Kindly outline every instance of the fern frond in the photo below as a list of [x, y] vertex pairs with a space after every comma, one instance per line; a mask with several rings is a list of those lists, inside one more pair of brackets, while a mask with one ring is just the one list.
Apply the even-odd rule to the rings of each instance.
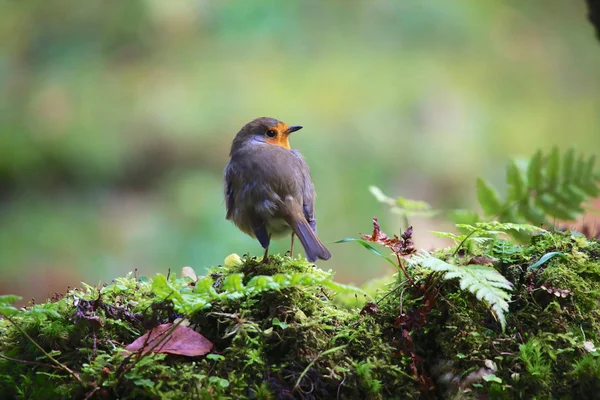
[[555, 219], [567, 221], [574, 220], [584, 211], [583, 203], [600, 195], [600, 181], [594, 171], [595, 161], [595, 156], [585, 157], [581, 155], [576, 157], [573, 149], [569, 149], [562, 157], [558, 148], [554, 148], [550, 153], [546, 155], [539, 151], [533, 156], [525, 168], [520, 168], [514, 161], [510, 161], [506, 168], [506, 175], [507, 191], [505, 199], [501, 199], [496, 189], [481, 177], [477, 181], [477, 189], [478, 199], [485, 215], [497, 218], [501, 221], [528, 222], [538, 226], [542, 224], [550, 226], [549, 219]]
[[[459, 235], [449, 232], [445, 232], [433, 231], [432, 233], [441, 238], [448, 238], [453, 240], [456, 244], [463, 243], [466, 239], [478, 245], [482, 245], [488, 242], [493, 240], [493, 237], [489, 237], [473, 235], [465, 234]], [[497, 232], [500, 234], [501, 232]]]
[[491, 221], [489, 222], [476, 222], [473, 224], [456, 224], [456, 226], [463, 234], [458, 235], [453, 233], [445, 232], [432, 232], [437, 236], [443, 238], [449, 238], [462, 247], [474, 249], [473, 245], [480, 246], [491, 243], [500, 235], [508, 235], [515, 236], [515, 234], [523, 234], [530, 235], [534, 233], [542, 233], [547, 231], [536, 226], [527, 224], [505, 223], [497, 221]]
[[448, 263], [433, 256], [429, 252], [422, 251], [408, 260], [410, 265], [417, 265], [435, 272], [442, 272], [444, 280], [459, 279], [460, 290], [466, 290], [474, 294], [477, 299], [484, 301], [489, 304], [501, 325], [503, 332], [506, 326], [506, 322], [505, 313], [509, 311], [509, 306], [508, 302], [511, 297], [508, 291], [512, 290], [512, 284], [502, 275], [497, 270], [492, 267], [480, 265], [469, 265], [459, 266]]
[[456, 224], [457, 228], [465, 230], [468, 232], [475, 232], [479, 231], [489, 235], [496, 236], [502, 234], [508, 234], [513, 231], [523, 233], [530, 233], [547, 232], [546, 230], [537, 226], [523, 223], [523, 224], [508, 222], [491, 221], [489, 222], [477, 222], [473, 225], [463, 224]]

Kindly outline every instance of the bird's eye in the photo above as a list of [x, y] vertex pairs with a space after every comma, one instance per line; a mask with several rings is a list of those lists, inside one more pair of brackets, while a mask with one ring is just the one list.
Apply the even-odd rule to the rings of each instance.
[[274, 138], [276, 136], [277, 132], [275, 130], [269, 129], [271, 130], [267, 130], [266, 135], [271, 138]]

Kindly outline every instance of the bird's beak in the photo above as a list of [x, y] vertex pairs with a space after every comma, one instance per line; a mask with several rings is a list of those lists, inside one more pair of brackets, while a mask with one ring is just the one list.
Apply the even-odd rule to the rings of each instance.
[[288, 133], [288, 134], [299, 130], [303, 128], [302, 126], [291, 126], [287, 129], [286, 133]]

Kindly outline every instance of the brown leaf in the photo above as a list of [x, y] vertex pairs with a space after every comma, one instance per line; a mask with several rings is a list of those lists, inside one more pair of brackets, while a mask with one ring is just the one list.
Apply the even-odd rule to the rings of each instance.
[[396, 235], [392, 238], [391, 238], [381, 230], [379, 222], [377, 218], [373, 216], [373, 233], [370, 235], [361, 234], [362, 239], [364, 240], [382, 245], [392, 250], [396, 254], [404, 257], [417, 252], [411, 239], [412, 237], [413, 229], [411, 225], [402, 235], [402, 240]]
[[379, 310], [378, 311], [378, 306], [377, 304], [372, 302], [369, 302], [365, 304], [360, 313], [361, 315], [370, 314], [370, 315], [377, 314]]
[[496, 260], [493, 258], [488, 257], [479, 255], [480, 256], [475, 256], [470, 259], [467, 263], [467, 265], [481, 265], [488, 266], [496, 264]]
[[[214, 347], [213, 343], [197, 332], [190, 328], [180, 325], [173, 329], [168, 337], [165, 337], [173, 327], [174, 323], [168, 323], [157, 326], [128, 345], [125, 349], [133, 352], [143, 350], [144, 354], [152, 349], [153, 352], [160, 353], [174, 354], [192, 357], [207, 354]], [[159, 341], [159, 346], [154, 347]]]

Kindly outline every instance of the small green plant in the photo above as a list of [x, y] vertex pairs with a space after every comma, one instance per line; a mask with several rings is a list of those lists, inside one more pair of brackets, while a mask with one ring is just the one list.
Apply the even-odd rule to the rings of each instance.
[[157, 274], [152, 280], [152, 291], [160, 298], [172, 301], [176, 311], [189, 314], [211, 307], [213, 301], [236, 300], [245, 297], [251, 297], [267, 291], [276, 291], [297, 286], [313, 286], [320, 285], [340, 293], [349, 292], [367, 295], [360, 289], [355, 287], [334, 282], [332, 273], [315, 270], [308, 273], [299, 272], [295, 273], [278, 273], [271, 275], [255, 275], [248, 282], [244, 283], [244, 273], [232, 273], [217, 281], [209, 275], [199, 279], [194, 286], [190, 286], [188, 280], [182, 279], [168, 278], [161, 274]]
[[[486, 217], [499, 220], [484, 223], [481, 216], [471, 211], [455, 210], [450, 213], [460, 234], [444, 232], [435, 232], [438, 236], [453, 239], [456, 245], [451, 256], [444, 260], [425, 252], [413, 255], [414, 251], [406, 252], [402, 249], [403, 241], [396, 236], [392, 239], [380, 232], [378, 223], [375, 219], [375, 230], [372, 236], [362, 235], [362, 239], [344, 239], [338, 242], [356, 240], [364, 247], [386, 259], [404, 273], [408, 281], [414, 284], [414, 280], [405, 267], [418, 265], [433, 272], [442, 272], [441, 280], [458, 279], [461, 290], [467, 290], [488, 303], [504, 330], [506, 326], [506, 314], [512, 286], [494, 267], [479, 264], [476, 260], [467, 265], [457, 261], [456, 257], [461, 248], [474, 256], [502, 243], [497, 238], [502, 235], [509, 235], [523, 239], [535, 234], [549, 233], [540, 225], [550, 226], [548, 219], [573, 220], [584, 211], [584, 202], [600, 195], [600, 177], [594, 173], [595, 155], [588, 158], [582, 156], [576, 157], [573, 149], [566, 151], [562, 159], [558, 148], [554, 148], [548, 156], [539, 151], [534, 155], [525, 168], [519, 168], [516, 162], [510, 161], [506, 168], [507, 193], [503, 201], [495, 188], [481, 177], [477, 181], [477, 191], [478, 199]], [[391, 207], [392, 212], [400, 214], [406, 227], [410, 215], [430, 216], [438, 212], [425, 202], [409, 200], [401, 197], [394, 199], [386, 195], [378, 187], [371, 187], [370, 191], [378, 201]], [[557, 251], [548, 253], [528, 268], [535, 269], [555, 256], [565, 257], [563, 253]], [[397, 263], [375, 248], [369, 242], [378, 243], [392, 250], [396, 257]], [[509, 251], [515, 247], [509, 244]]]
[[[512, 290], [512, 284], [491, 266], [474, 264], [464, 265], [453, 264], [435, 257], [426, 251], [417, 252], [412, 242], [412, 227], [405, 231], [399, 239], [396, 235], [390, 237], [381, 230], [378, 220], [374, 218], [372, 235], [362, 235], [362, 239], [347, 238], [337, 242], [357, 241], [364, 247], [387, 260], [404, 273], [407, 282], [415, 286], [414, 272], [410, 273], [407, 267], [419, 267], [428, 271], [442, 273], [436, 281], [439, 285], [445, 280], [458, 279], [461, 290], [466, 290], [474, 294], [477, 299], [484, 301], [490, 305], [504, 331], [506, 324], [505, 314], [508, 310], [510, 297], [509, 291]], [[455, 257], [459, 248], [468, 239], [482, 243], [486, 242], [490, 238], [481, 238], [475, 234], [499, 235], [509, 230], [522, 230], [529, 231], [537, 228], [529, 225], [503, 224], [495, 222], [485, 224], [481, 223], [477, 226], [464, 225], [465, 229], [472, 231], [460, 237], [453, 235], [454, 240], [461, 242], [451, 256]], [[370, 243], [379, 244], [391, 250], [396, 257], [397, 263], [375, 248]]]
[[528, 373], [539, 386], [546, 386], [550, 379], [551, 369], [551, 365], [542, 349], [542, 344], [534, 338], [519, 346], [519, 355]]
[[[64, 364], [57, 360], [54, 355], [44, 349], [37, 341], [32, 338], [20, 324], [16, 322], [14, 317], [18, 316], [27, 317], [32, 317], [37, 320], [40, 324], [44, 323], [47, 316], [58, 318], [60, 316], [53, 305], [33, 307], [27, 310], [19, 310], [12, 305], [23, 298], [13, 295], [2, 295], [0, 298], [0, 315], [8, 321], [35, 347], [44, 354], [45, 358], [52, 362], [54, 368], [62, 370], [66, 372], [73, 377], [76, 381], [81, 382], [79, 374], [72, 370]], [[44, 326], [53, 328], [57, 325], [51, 324]], [[59, 329], [59, 331], [64, 331], [64, 329]]]
[[600, 357], [596, 354], [587, 354], [582, 357], [582, 359], [573, 365], [573, 369], [571, 375], [576, 379], [577, 383], [576, 391], [581, 398], [591, 398], [592, 396], [596, 396], [600, 387]]
[[378, 380], [373, 378], [373, 371], [376, 367], [376, 364], [372, 360], [368, 360], [361, 361], [354, 364], [354, 367], [358, 376], [359, 376], [362, 381], [364, 386], [367, 390], [369, 396], [375, 397], [379, 395], [381, 391], [382, 387], [382, 382]]

